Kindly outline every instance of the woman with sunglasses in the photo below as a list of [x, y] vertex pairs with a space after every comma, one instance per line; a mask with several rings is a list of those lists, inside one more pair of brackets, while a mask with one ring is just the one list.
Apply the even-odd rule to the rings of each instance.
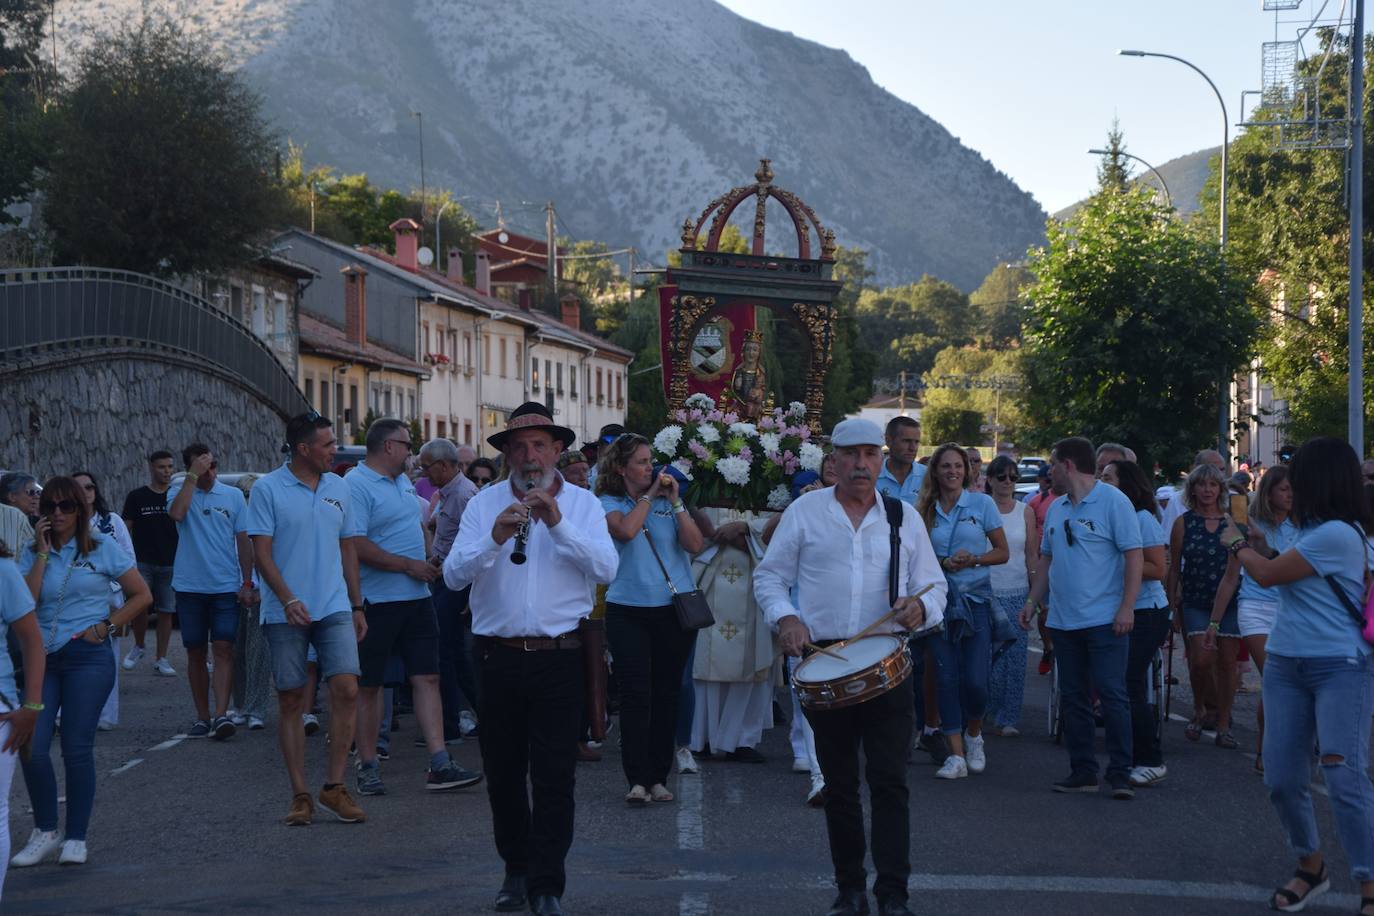
[[1162, 583], [1166, 573], [1164, 538], [1153, 489], [1139, 464], [1124, 460], [1113, 460], [1102, 468], [1101, 481], [1120, 490], [1131, 502], [1139, 525], [1143, 558], [1141, 586], [1134, 607], [1134, 623], [1130, 634], [1125, 678], [1130, 707], [1132, 734], [1132, 767], [1129, 777], [1132, 785], [1142, 787], [1158, 784], [1167, 777], [1153, 709], [1148, 701], [1149, 671], [1157, 650], [1163, 645], [1168, 635], [1170, 612]]
[[[91, 512], [80, 484], [70, 477], [55, 477], [45, 484], [33, 543], [19, 556], [19, 567], [37, 604], [37, 617], [47, 654], [41, 711], [33, 733], [31, 757], [22, 764], [36, 826], [26, 847], [11, 860], [12, 866], [36, 866], [60, 846], [61, 864], [83, 864], [87, 859], [86, 837], [95, 795], [94, 741], [100, 709], [114, 682], [117, 663], [109, 644], [111, 633], [149, 607], [152, 598], [131, 557], [113, 539], [91, 532]], [[65, 837], [58, 829], [58, 789], [50, 752], [58, 710], [63, 716], [61, 735], [67, 805]], [[111, 582], [118, 582], [125, 601], [111, 614]]]
[[619, 568], [606, 593], [606, 630], [621, 694], [622, 762], [630, 790], [625, 799], [630, 805], [672, 801], [674, 796], [665, 786], [675, 755], [674, 743], [684, 668], [697, 634], [679, 626], [664, 568], [671, 575], [674, 589], [686, 593], [695, 589], [690, 556], [703, 550], [704, 536], [679, 497], [677, 477], [654, 471], [649, 440], [635, 434], [624, 434], [600, 450], [595, 490], [606, 512], [607, 526], [619, 552]]
[[[1179, 609], [1182, 628], [1187, 638], [1190, 682], [1193, 687], [1195, 714], [1183, 733], [1189, 741], [1198, 741], [1204, 728], [1205, 699], [1209, 692], [1216, 702], [1216, 746], [1231, 750], [1239, 746], [1231, 731], [1231, 715], [1237, 683], [1236, 660], [1241, 641], [1234, 595], [1239, 576], [1239, 565], [1227, 552], [1220, 535], [1225, 525], [1226, 477], [1212, 464], [1200, 464], [1188, 474], [1182, 496], [1187, 511], [1174, 522], [1170, 537], [1170, 566], [1167, 591], [1174, 607]], [[1206, 648], [1205, 639], [1209, 630], [1214, 631], [1213, 649]]]
[[[9, 808], [10, 789], [19, 752], [30, 740], [39, 714], [43, 711], [42, 696], [45, 660], [41, 633], [34, 610], [34, 599], [7, 547], [0, 543], [0, 891], [2, 891], [10, 853]], [[11, 629], [22, 651], [24, 690], [20, 696], [10, 652], [2, 651]]]
[[[1001, 518], [1009, 552], [1008, 562], [990, 568], [990, 580], [993, 596], [1010, 620], [1019, 615], [1029, 591], [1030, 579], [1039, 561], [1039, 542], [1036, 536], [1035, 514], [1029, 506], [1017, 500], [1015, 490], [1019, 475], [1016, 462], [1006, 455], [999, 455], [988, 466], [987, 491], [994, 501]], [[1009, 737], [1016, 736], [1022, 707], [1028, 646], [1028, 630], [1016, 627], [1016, 641], [996, 658], [991, 667], [987, 716], [993, 723], [989, 730], [994, 734]]]
[[[114, 540], [136, 563], [136, 554], [129, 531], [122, 518], [110, 511], [94, 475], [87, 471], [76, 471], [71, 476], [81, 488], [88, 507], [91, 511], [91, 528], [93, 533]], [[98, 728], [103, 731], [111, 730], [117, 726], [119, 717], [119, 679], [121, 666], [117, 666], [115, 682], [101, 711]], [[123, 605], [123, 597], [118, 587], [112, 585], [110, 597], [111, 611]], [[111, 649], [117, 661], [121, 658], [117, 632], [115, 638], [110, 640]]]
[[956, 779], [984, 771], [986, 764], [982, 724], [988, 700], [992, 628], [992, 589], [988, 568], [1009, 561], [1008, 543], [996, 504], [984, 493], [969, 491], [974, 479], [967, 453], [959, 446], [948, 442], [935, 450], [920, 488], [916, 509], [925, 522], [950, 587], [943, 632], [926, 640], [935, 660], [941, 727], [951, 751], [935, 775], [941, 779]]

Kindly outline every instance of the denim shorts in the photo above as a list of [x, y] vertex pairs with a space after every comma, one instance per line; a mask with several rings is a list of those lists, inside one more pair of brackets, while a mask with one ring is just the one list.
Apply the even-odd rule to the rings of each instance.
[[[1211, 608], [1206, 609], [1186, 606], [1182, 609], [1185, 634], [1189, 636], [1204, 635], [1209, 625], [1211, 617]], [[1233, 603], [1225, 613], [1219, 624], [1218, 636], [1222, 638], [1239, 638], [1241, 634], [1239, 627], [1237, 606]]]
[[323, 680], [336, 675], [360, 675], [357, 640], [350, 612], [333, 614], [304, 626], [282, 623], [264, 624], [262, 628], [271, 653], [274, 682], [278, 691], [294, 690], [304, 686], [307, 681], [307, 660], [308, 648], [313, 646], [318, 657], [319, 675]]
[[138, 562], [137, 567], [140, 574], [149, 587], [153, 598], [151, 609], [170, 614], [176, 612], [177, 604], [175, 594], [172, 586], [173, 566], [158, 566], [148, 563]]
[[207, 641], [234, 643], [237, 636], [239, 609], [237, 597], [234, 593], [213, 594], [185, 592], [177, 592], [176, 597], [176, 607], [183, 645], [188, 649], [200, 648], [206, 645]]

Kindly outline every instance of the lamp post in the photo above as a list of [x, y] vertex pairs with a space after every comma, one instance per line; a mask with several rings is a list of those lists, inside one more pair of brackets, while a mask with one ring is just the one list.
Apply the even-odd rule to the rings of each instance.
[[[1153, 174], [1163, 190], [1168, 208], [1173, 211], [1172, 198], [1166, 183], [1161, 173], [1149, 163], [1140, 157], [1123, 150], [1118, 150], [1116, 154], [1136, 161], [1142, 164]], [[1111, 155], [1112, 151], [1104, 149], [1088, 149], [1087, 154], [1100, 156]]]
[[[1188, 60], [1174, 55], [1156, 52], [1122, 49], [1117, 52], [1119, 56], [1163, 58], [1180, 63], [1190, 68], [1205, 80], [1215, 95], [1221, 109], [1223, 128], [1223, 142], [1221, 148], [1219, 217], [1219, 243], [1224, 260], [1227, 237], [1227, 192], [1229, 129], [1229, 119], [1223, 98], [1215, 84], [1207, 74]], [[1219, 384], [1218, 439], [1218, 450], [1224, 457], [1229, 454], [1230, 396], [1231, 379], [1224, 377]]]

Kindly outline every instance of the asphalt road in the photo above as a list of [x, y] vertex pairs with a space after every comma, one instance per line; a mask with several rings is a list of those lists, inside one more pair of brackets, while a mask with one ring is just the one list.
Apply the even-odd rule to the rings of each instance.
[[[272, 730], [240, 733], [226, 743], [177, 739], [191, 719], [186, 678], [157, 679], [147, 664], [122, 676], [122, 725], [97, 737], [98, 791], [86, 866], [11, 868], [0, 907], [4, 913], [148, 914], [295, 911], [373, 914], [488, 913], [503, 872], [491, 841], [489, 813], [483, 787], [448, 794], [424, 791], [425, 753], [412, 745], [416, 721], [404, 715], [383, 773], [390, 794], [361, 800], [370, 821], [351, 826], [322, 820], [303, 830], [280, 825], [290, 797]], [[1029, 672], [1022, 737], [987, 739], [987, 773], [957, 782], [938, 781], [925, 754], [912, 762], [913, 909], [918, 912], [1072, 914], [1257, 913], [1266, 906], [1267, 889], [1285, 879], [1293, 864], [1252, 762], [1254, 693], [1241, 697], [1236, 752], [1182, 739], [1183, 722], [1171, 722], [1165, 739], [1170, 779], [1127, 803], [1100, 796], [1053, 794], [1049, 784], [1067, 772], [1066, 755], [1045, 736], [1046, 679]], [[767, 732], [762, 766], [704, 760], [701, 776], [673, 777], [677, 803], [627, 808], [613, 732], [602, 763], [580, 765], [576, 838], [568, 863], [567, 912], [577, 914], [820, 914], [834, 897], [822, 812], [803, 806], [807, 777], [792, 773], [785, 727]], [[1334, 835], [1326, 798], [1318, 793], [1318, 818], [1329, 846], [1334, 888], [1312, 909], [1354, 911], [1358, 898]], [[16, 776], [9, 829], [17, 849], [33, 824], [22, 779]], [[306, 744], [312, 784], [323, 781], [324, 733]], [[468, 768], [480, 763], [475, 740], [452, 750]], [[1185, 674], [1174, 694], [1174, 713], [1188, 712]], [[172, 662], [184, 672], [184, 657], [176, 647]]]

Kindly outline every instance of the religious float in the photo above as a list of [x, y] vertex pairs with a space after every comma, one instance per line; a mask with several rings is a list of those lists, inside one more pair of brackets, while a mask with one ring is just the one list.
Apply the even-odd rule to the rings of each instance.
[[[833, 278], [835, 239], [809, 206], [792, 193], [774, 185], [770, 160], [762, 159], [753, 184], [736, 187], [712, 201], [695, 221], [687, 218], [682, 227], [681, 266], [670, 268], [660, 292], [661, 347], [669, 423], [653, 437], [654, 461], [672, 466], [691, 482], [684, 498], [694, 506], [728, 507], [741, 510], [781, 510], [794, 498], [793, 483], [798, 474], [819, 471], [823, 453], [818, 442], [826, 376], [830, 368], [835, 298], [842, 284]], [[756, 309], [765, 309], [796, 324], [810, 345], [804, 400], [775, 408], [770, 397], [762, 356], [763, 335], [757, 325]], [[769, 199], [780, 204], [796, 234], [796, 257], [766, 254], [766, 218]], [[720, 251], [721, 236], [735, 210], [752, 198], [755, 210], [749, 254]]]

